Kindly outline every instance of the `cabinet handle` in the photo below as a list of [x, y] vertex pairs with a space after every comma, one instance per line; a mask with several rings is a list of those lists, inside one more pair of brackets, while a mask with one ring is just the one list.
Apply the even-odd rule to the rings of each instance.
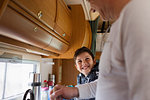
[[34, 30], [34, 32], [37, 32], [37, 29], [39, 28], [35, 27]]
[[64, 33], [62, 35], [64, 38], [66, 34]]
[[39, 19], [43, 16], [42, 11], [39, 11], [38, 14]]

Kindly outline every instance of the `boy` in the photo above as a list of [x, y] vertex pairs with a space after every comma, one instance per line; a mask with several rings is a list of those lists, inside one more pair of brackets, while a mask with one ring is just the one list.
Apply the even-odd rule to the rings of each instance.
[[[78, 49], [75, 51], [74, 57], [75, 65], [76, 68], [80, 73], [77, 78], [77, 83], [78, 85], [81, 84], [89, 83], [96, 80], [97, 78], [98, 80], [98, 72], [99, 74], [98, 65], [99, 65], [94, 58], [94, 56], [92, 52], [87, 47], [83, 47]], [[87, 100], [95, 100], [95, 98], [90, 98], [92, 99], [84, 99]]]

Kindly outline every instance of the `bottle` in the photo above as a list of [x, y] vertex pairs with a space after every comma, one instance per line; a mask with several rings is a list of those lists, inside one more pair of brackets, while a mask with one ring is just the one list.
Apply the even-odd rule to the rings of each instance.
[[43, 87], [48, 87], [48, 85], [47, 80], [44, 80], [43, 85]]
[[42, 89], [41, 94], [41, 100], [50, 100], [49, 93], [49, 88], [47, 87], [42, 87], [41, 91]]

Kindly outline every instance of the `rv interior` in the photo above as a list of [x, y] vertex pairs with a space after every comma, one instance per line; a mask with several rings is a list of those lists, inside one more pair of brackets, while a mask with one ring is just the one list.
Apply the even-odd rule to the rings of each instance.
[[[73, 57], [75, 50], [79, 48], [84, 46], [90, 49], [96, 42], [96, 46], [92, 48], [97, 51], [94, 52], [97, 60], [99, 59], [103, 48], [103, 46], [109, 33], [107, 29], [113, 22], [103, 22], [99, 16], [98, 12], [94, 12], [90, 10], [90, 6], [87, 0], [42, 0], [0, 0], [0, 100], [22, 100], [24, 94], [27, 89], [32, 88], [29, 83], [33, 82], [33, 78], [36, 73], [40, 75], [39, 79], [41, 83], [41, 87], [45, 85], [45, 81], [52, 82], [53, 85], [58, 84], [68, 85], [75, 86], [77, 82], [76, 81], [77, 76], [79, 72], [78, 72], [74, 66], [74, 62]], [[93, 33], [92, 27], [96, 28], [96, 33]], [[93, 38], [93, 34], [97, 37]]]

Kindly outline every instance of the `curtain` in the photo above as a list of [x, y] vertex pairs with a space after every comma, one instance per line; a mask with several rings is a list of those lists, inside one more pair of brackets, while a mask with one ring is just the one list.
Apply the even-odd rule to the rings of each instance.
[[91, 27], [92, 35], [92, 39], [91, 50], [95, 57], [96, 51], [96, 40], [97, 34], [98, 24], [100, 17], [99, 17], [93, 21], [89, 21]]

